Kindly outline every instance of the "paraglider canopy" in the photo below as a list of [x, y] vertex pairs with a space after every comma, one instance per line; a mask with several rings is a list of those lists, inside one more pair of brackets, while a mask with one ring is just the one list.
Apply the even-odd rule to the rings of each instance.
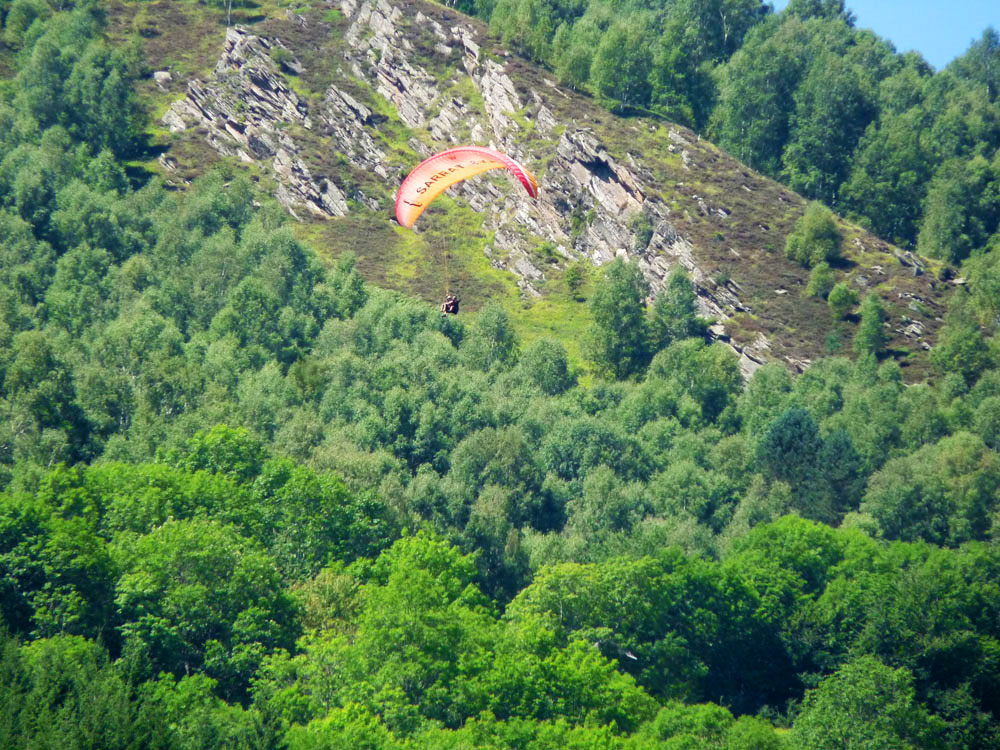
[[401, 226], [410, 228], [425, 209], [437, 196], [451, 185], [486, 171], [499, 168], [506, 168], [519, 180], [532, 198], [537, 198], [538, 192], [537, 182], [530, 172], [513, 159], [493, 149], [474, 146], [464, 146], [443, 151], [426, 159], [413, 169], [400, 186], [395, 203], [396, 219]]

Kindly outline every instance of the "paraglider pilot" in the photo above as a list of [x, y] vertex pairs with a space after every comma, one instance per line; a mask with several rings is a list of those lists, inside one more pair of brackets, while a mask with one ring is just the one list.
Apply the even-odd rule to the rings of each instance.
[[460, 299], [455, 295], [449, 293], [446, 298], [445, 302], [441, 306], [442, 317], [447, 314], [457, 315], [459, 311], [459, 305]]

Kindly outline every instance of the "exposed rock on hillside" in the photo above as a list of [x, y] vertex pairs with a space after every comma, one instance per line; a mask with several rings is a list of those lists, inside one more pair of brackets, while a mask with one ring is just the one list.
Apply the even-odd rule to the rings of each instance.
[[[314, 179], [299, 156], [301, 149], [284, 129], [290, 122], [308, 129], [313, 126], [305, 102], [289, 88], [272, 57], [282, 59], [271, 52], [280, 49], [291, 55], [277, 40], [267, 40], [247, 33], [240, 29], [228, 29], [223, 52], [215, 70], [215, 78], [209, 83], [189, 81], [187, 97], [173, 105], [162, 120], [174, 133], [193, 127], [205, 127], [209, 143], [222, 154], [239, 156], [242, 160], [267, 162], [278, 179], [278, 197], [287, 207], [302, 206], [316, 213], [331, 216], [346, 216], [348, 209], [345, 197], [329, 179]], [[292, 57], [287, 64], [293, 70], [296, 63]]]
[[[198, 131], [220, 153], [259, 163], [278, 181], [277, 198], [295, 214], [341, 217], [352, 211], [388, 211], [394, 188], [416, 158], [459, 143], [487, 144], [509, 153], [538, 174], [541, 191], [536, 203], [505, 185], [496, 173], [463, 183], [451, 191], [483, 214], [493, 242], [483, 249], [493, 265], [514, 274], [525, 296], [538, 296], [552, 268], [580, 258], [599, 266], [619, 256], [636, 259], [655, 292], [675, 264], [682, 264], [695, 282], [702, 314], [725, 322], [739, 314], [739, 325], [716, 325], [712, 332], [740, 352], [744, 373], [775, 357], [799, 368], [818, 352], [817, 333], [803, 330], [797, 340], [773, 341], [773, 333], [789, 327], [795, 301], [824, 316], [822, 301], [800, 299], [805, 273], [784, 259], [779, 247], [804, 202], [776, 184], [754, 174], [686, 129], [638, 120], [615, 121], [581, 96], [562, 91], [553, 81], [492, 49], [476, 23], [463, 16], [408, 0], [343, 0], [336, 6], [345, 18], [336, 55], [316, 59], [331, 69], [322, 96], [297, 95], [286, 74], [306, 70], [277, 26], [258, 33], [231, 28], [211, 81], [189, 81], [187, 96], [173, 105], [163, 120], [172, 131]], [[880, 252], [912, 281], [924, 266], [913, 254], [890, 255], [888, 245], [857, 231], [855, 239], [864, 252]], [[327, 175], [307, 166], [319, 140], [342, 159], [345, 167], [370, 179], [364, 185], [331, 168]], [[406, 141], [415, 156], [408, 159], [388, 148], [382, 132], [389, 110], [413, 133]], [[923, 284], [910, 284], [904, 291], [926, 309], [937, 305]], [[898, 331], [926, 347], [926, 326], [907, 325]], [[561, 259], [555, 266], [537, 259], [543, 242]], [[769, 205], [773, 215], [762, 216], [761, 205]], [[295, 23], [320, 24], [314, 16]]]

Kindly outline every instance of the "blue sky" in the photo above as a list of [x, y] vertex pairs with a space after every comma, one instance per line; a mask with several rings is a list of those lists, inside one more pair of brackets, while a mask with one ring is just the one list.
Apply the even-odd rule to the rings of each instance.
[[[880, 36], [891, 41], [899, 52], [914, 50], [920, 52], [929, 63], [939, 70], [966, 51], [972, 42], [980, 37], [984, 29], [991, 25], [1000, 31], [1000, 0], [847, 0], [846, 6], [856, 14], [856, 27], [872, 29]], [[776, 10], [781, 10], [788, 4], [788, 0], [772, 0]]]

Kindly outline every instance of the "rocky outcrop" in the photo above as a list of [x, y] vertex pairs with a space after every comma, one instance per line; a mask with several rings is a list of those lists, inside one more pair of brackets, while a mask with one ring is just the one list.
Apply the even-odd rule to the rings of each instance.
[[[173, 133], [192, 128], [204, 128], [209, 143], [222, 154], [238, 156], [241, 160], [266, 163], [278, 181], [277, 199], [294, 213], [296, 209], [304, 208], [318, 215], [342, 216], [348, 213], [346, 197], [329, 178], [315, 178], [300, 157], [301, 149], [285, 130], [291, 123], [307, 130], [313, 127], [307, 105], [287, 84], [275, 59], [286, 59], [285, 65], [293, 69], [301, 66], [279, 41], [262, 39], [238, 27], [227, 29], [222, 55], [215, 69], [215, 78], [210, 82], [192, 80], [189, 84], [186, 98], [173, 104], [162, 120]], [[273, 54], [277, 50], [284, 50], [284, 55]]]

